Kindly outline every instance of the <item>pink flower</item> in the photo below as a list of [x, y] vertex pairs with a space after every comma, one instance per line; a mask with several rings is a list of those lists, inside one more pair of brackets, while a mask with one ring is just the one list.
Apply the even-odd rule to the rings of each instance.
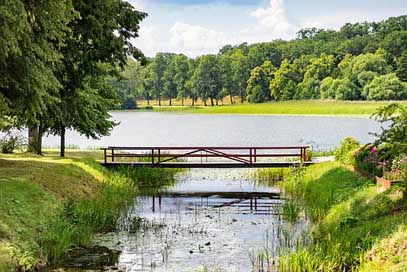
[[377, 147], [375, 146], [373, 146], [371, 150], [372, 155], [373, 154], [376, 154], [377, 152]]

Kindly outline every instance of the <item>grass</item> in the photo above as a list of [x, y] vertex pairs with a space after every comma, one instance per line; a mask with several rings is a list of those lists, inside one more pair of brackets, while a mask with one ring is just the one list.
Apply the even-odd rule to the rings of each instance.
[[359, 269], [363, 271], [405, 271], [406, 256], [407, 216], [407, 208], [399, 188], [395, 187], [386, 191], [374, 184], [372, 180], [360, 177], [335, 162], [330, 162], [312, 166], [305, 170], [298, 170], [290, 175], [281, 185], [283, 190], [292, 197], [303, 203], [307, 213], [314, 224], [312, 231], [313, 245], [306, 248], [299, 248], [293, 252], [287, 252], [280, 257], [280, 271], [355, 271]]
[[160, 106], [162, 107], [153, 106], [153, 111], [168, 112], [180, 112], [206, 114], [273, 114], [296, 115], [364, 115], [369, 116], [375, 112], [378, 108], [389, 104], [390, 102], [346, 101], [314, 100], [309, 100], [305, 101], [286, 101], [255, 104], [246, 103], [242, 104], [224, 105], [220, 106], [208, 107], [199, 106], [195, 107], [187, 106], [182, 107], [180, 106]]
[[96, 161], [102, 158], [102, 153], [98, 151], [87, 151], [67, 150], [67, 158], [61, 159], [57, 157], [58, 151], [47, 150], [44, 156], [37, 156], [23, 153], [6, 155], [0, 154], [0, 271], [13, 271], [17, 268], [23, 271], [39, 268], [47, 262], [57, 263], [71, 247], [88, 246], [93, 233], [113, 230], [116, 226], [117, 220], [127, 206], [133, 203], [133, 199], [140, 185], [151, 184], [157, 186], [162, 185], [161, 179], [166, 180], [171, 180], [175, 172], [147, 172], [143, 170], [138, 170], [137, 175], [123, 170], [109, 172]]

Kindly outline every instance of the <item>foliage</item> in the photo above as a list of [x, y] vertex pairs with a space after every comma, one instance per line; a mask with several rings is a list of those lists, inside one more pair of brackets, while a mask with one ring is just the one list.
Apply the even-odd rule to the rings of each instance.
[[407, 82], [407, 50], [402, 53], [402, 55], [398, 58], [397, 63], [397, 65], [396, 74], [399, 79], [404, 82]]
[[368, 100], [403, 100], [407, 99], [407, 88], [406, 84], [400, 81], [394, 73], [375, 77], [371, 82], [364, 87], [364, 92]]
[[275, 69], [272, 65], [270, 61], [265, 61], [261, 66], [255, 67], [252, 71], [247, 83], [247, 94], [249, 102], [257, 103], [264, 102], [271, 99], [270, 91], [269, 86], [271, 80]]
[[400, 104], [393, 103], [387, 106], [381, 108], [372, 116], [381, 123], [389, 123], [388, 127], [383, 129], [380, 134], [376, 135], [378, 138], [375, 143], [376, 146], [380, 146], [380, 156], [383, 161], [390, 161], [396, 157], [403, 154], [407, 154], [407, 106]]
[[1, 152], [6, 154], [9, 153], [13, 153], [14, 150], [19, 149], [21, 150], [26, 144], [25, 138], [19, 133], [15, 133], [9, 132], [0, 138], [0, 146]]
[[376, 146], [373, 146], [367, 145], [363, 147], [362, 147], [354, 152], [354, 154], [355, 166], [359, 169], [376, 176], [382, 176], [383, 172], [383, 167], [379, 164], [380, 160], [378, 157], [378, 150]]
[[350, 137], [346, 137], [341, 141], [340, 146], [336, 149], [334, 153], [335, 157], [335, 160], [340, 162], [346, 165], [353, 165], [354, 159], [353, 155], [355, 150], [360, 146], [360, 143], [354, 138]]
[[[380, 100], [397, 99], [400, 84], [392, 82], [382, 77], [395, 73], [404, 82], [404, 58], [400, 52], [407, 51], [404, 43], [407, 31], [405, 23], [407, 16], [398, 16], [381, 22], [346, 24], [338, 31], [309, 28], [299, 30], [297, 39], [288, 41], [276, 40], [269, 42], [255, 44], [225, 45], [217, 55], [217, 76], [212, 78], [212, 85], [216, 85], [218, 90], [212, 100], [218, 101], [227, 98], [233, 105], [235, 96], [239, 96], [241, 102], [247, 101], [256, 103], [275, 100], [310, 99], [361, 100]], [[161, 99], [172, 99], [178, 96], [182, 101], [180, 105], [184, 105], [183, 98], [189, 96], [193, 106], [199, 97], [206, 105], [211, 99], [204, 84], [200, 83], [200, 61], [207, 61], [208, 54], [195, 59], [191, 59], [183, 55], [160, 53], [151, 59], [149, 66], [139, 73], [147, 76], [142, 79], [141, 97], [148, 100], [155, 98], [161, 103]], [[174, 70], [181, 69], [174, 81], [173, 76]], [[167, 69], [167, 77], [163, 76]]]

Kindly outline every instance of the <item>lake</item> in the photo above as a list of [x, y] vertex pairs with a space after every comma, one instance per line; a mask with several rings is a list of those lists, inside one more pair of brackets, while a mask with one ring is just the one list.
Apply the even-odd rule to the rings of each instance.
[[[67, 145], [73, 145], [83, 148], [93, 148], [109, 146], [259, 146], [310, 145], [315, 150], [324, 151], [334, 149], [345, 136], [353, 136], [363, 143], [371, 142], [375, 139], [368, 132], [380, 132], [380, 126], [378, 122], [362, 117], [337, 117], [254, 115], [217, 115], [164, 113], [154, 112], [111, 112], [112, 118], [120, 123], [112, 132], [110, 136], [103, 137], [99, 140], [88, 139], [72, 131], [67, 132]], [[59, 144], [59, 137], [49, 136], [44, 139], [44, 146], [56, 148]]]

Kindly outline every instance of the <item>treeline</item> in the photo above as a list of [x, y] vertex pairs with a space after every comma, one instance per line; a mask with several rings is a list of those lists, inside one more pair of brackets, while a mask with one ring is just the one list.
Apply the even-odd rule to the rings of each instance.
[[119, 76], [121, 67], [125, 66], [129, 55], [141, 61], [143, 57], [140, 51], [130, 43], [131, 39], [138, 36], [139, 24], [147, 14], [135, 10], [131, 4], [121, 0], [34, 0], [5, 0], [0, 2], [0, 130], [6, 131], [12, 128], [29, 127], [29, 137], [30, 149], [40, 154], [42, 135], [49, 133], [61, 136], [61, 156], [64, 156], [65, 134], [66, 129], [73, 129], [88, 137], [97, 138], [108, 133], [115, 124], [111, 120], [107, 110], [119, 103], [114, 91], [106, 78]]
[[138, 63], [131, 63], [130, 68], [138, 72], [125, 75], [126, 80], [135, 83], [125, 88], [133, 99], [140, 98], [149, 101], [155, 98], [160, 106], [162, 99], [180, 99], [190, 98], [193, 104], [199, 98], [213, 105], [221, 99], [228, 98], [232, 103], [235, 96], [239, 96], [241, 101], [247, 101], [255, 103], [274, 100], [314, 99], [361, 100], [407, 100], [407, 16], [392, 17], [382, 22], [346, 24], [338, 31], [310, 28], [300, 30], [296, 39], [290, 41], [276, 40], [271, 42], [249, 45], [245, 43], [237, 46], [224, 46], [217, 55], [206, 55], [193, 59], [180, 55], [165, 53], [159, 53], [149, 61], [145, 68], [141, 68]]

